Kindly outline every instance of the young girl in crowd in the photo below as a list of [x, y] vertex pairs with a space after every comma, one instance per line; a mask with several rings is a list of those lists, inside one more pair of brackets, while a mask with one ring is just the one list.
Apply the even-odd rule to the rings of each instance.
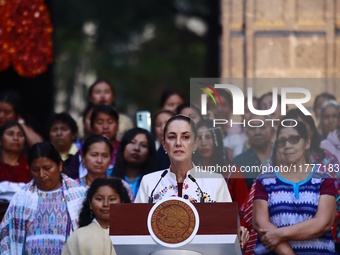
[[114, 255], [116, 253], [109, 237], [110, 203], [130, 203], [130, 200], [127, 191], [119, 178], [99, 178], [94, 180], [89, 189], [85, 200], [84, 201], [79, 217], [80, 228], [73, 233], [67, 241], [63, 251], [62, 255], [74, 255], [83, 254], [92, 255], [101, 254]]

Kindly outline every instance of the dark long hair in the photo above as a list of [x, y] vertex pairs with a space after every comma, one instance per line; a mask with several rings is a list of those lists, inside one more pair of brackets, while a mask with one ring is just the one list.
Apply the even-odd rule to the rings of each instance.
[[30, 167], [33, 161], [33, 160], [37, 159], [41, 157], [45, 157], [55, 162], [59, 167], [62, 162], [63, 162], [58, 151], [56, 149], [53, 144], [49, 143], [51, 142], [43, 141], [45, 142], [41, 142], [37, 143], [30, 148], [28, 155], [28, 163]]
[[124, 185], [123, 184], [121, 179], [117, 178], [98, 178], [93, 181], [88, 190], [87, 193], [85, 200], [83, 201], [83, 205], [79, 215], [79, 225], [80, 227], [84, 227], [90, 224], [95, 217], [91, 211], [90, 206], [90, 202], [92, 199], [94, 195], [100, 187], [104, 186], [108, 186], [115, 190], [116, 192], [120, 197], [122, 203], [131, 203], [128, 193]]
[[127, 131], [123, 136], [117, 153], [116, 160], [113, 172], [113, 175], [122, 179], [125, 177], [126, 171], [127, 163], [124, 157], [125, 148], [134, 138], [138, 134], [145, 134], [148, 142], [148, 155], [146, 161], [141, 166], [140, 172], [142, 176], [148, 173], [150, 173], [156, 170], [156, 152], [154, 140], [152, 135], [146, 130], [141, 128], [136, 127]]
[[101, 135], [90, 135], [84, 142], [84, 143], [82, 147], [82, 152], [83, 158], [87, 153], [88, 151], [90, 146], [95, 143], [98, 143], [103, 142], [109, 147], [110, 153], [110, 157], [111, 157], [113, 150], [113, 146], [112, 144], [105, 136]]
[[56, 163], [57, 166], [60, 166], [62, 163], [62, 172], [66, 174], [68, 174], [68, 169], [64, 168], [63, 161], [59, 153], [56, 149], [53, 144], [47, 141], [43, 141], [45, 142], [41, 142], [37, 143], [30, 148], [28, 154], [27, 160], [30, 168], [32, 163], [35, 159], [37, 159], [43, 157], [45, 157], [51, 160]]

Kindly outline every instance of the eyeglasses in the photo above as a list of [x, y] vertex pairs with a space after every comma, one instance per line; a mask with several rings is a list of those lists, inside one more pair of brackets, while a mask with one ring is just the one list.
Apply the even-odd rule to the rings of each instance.
[[276, 141], [276, 146], [279, 148], [283, 148], [286, 144], [287, 141], [291, 144], [293, 145], [298, 143], [300, 141], [301, 137], [302, 136], [297, 135], [293, 135], [286, 138], [282, 138]]

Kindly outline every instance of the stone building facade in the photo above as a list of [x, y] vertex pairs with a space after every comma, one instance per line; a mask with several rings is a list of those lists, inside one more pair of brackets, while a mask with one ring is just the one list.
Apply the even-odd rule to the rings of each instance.
[[[336, 95], [340, 101], [340, 78], [340, 62], [340, 0], [221, 0], [221, 19], [223, 31], [221, 41], [221, 77], [230, 78], [250, 78], [238, 85], [245, 87], [252, 85], [258, 96], [270, 90], [274, 83], [280, 86], [287, 86], [287, 79], [280, 85], [280, 78], [310, 78], [300, 80], [300, 82], [309, 83], [312, 90], [312, 97], [322, 92], [326, 91]], [[252, 78], [274, 78], [262, 80], [263, 82], [254, 81]], [[292, 79], [292, 83], [297, 84], [296, 79]]]

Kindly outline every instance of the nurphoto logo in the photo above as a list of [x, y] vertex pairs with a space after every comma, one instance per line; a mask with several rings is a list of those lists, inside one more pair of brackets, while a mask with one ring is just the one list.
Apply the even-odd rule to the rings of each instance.
[[[204, 85], [205, 87], [200, 89], [204, 92], [203, 93], [201, 96], [201, 113], [202, 115], [206, 115], [207, 113], [207, 96], [208, 94], [214, 103], [216, 107], [217, 106], [217, 102], [215, 98], [215, 97], [217, 98], [218, 101], [220, 105], [222, 105], [222, 101], [220, 96], [218, 92], [217, 92], [215, 88], [209, 85]], [[214, 94], [216, 96], [214, 97]]]
[[[277, 117], [279, 116], [272, 113], [279, 111], [280, 116], [285, 116], [288, 108], [298, 108], [304, 115], [312, 115], [305, 105], [311, 102], [311, 92], [307, 89], [301, 86], [274, 86], [270, 87], [269, 91], [272, 95], [271, 107], [265, 108], [261, 108], [261, 106], [254, 106], [253, 100], [254, 96], [254, 92], [253, 87], [249, 86], [243, 90], [239, 86], [215, 79], [195, 79], [193, 83], [191, 83], [191, 100], [195, 96], [201, 109], [201, 115], [206, 116], [214, 110], [214, 109], [228, 107], [228, 102], [222, 101], [221, 89], [230, 94], [232, 105], [232, 116], [237, 117], [234, 118], [224, 115], [219, 114], [219, 117], [214, 116], [212, 119], [215, 127], [226, 124], [230, 126], [241, 125], [244, 127], [261, 127], [266, 123], [271, 123], [272, 127], [277, 126], [278, 122], [287, 127], [293, 127], [297, 125], [297, 121], [293, 119], [286, 119], [282, 120]], [[238, 116], [245, 115], [245, 106], [253, 117], [249, 119], [242, 119], [240, 122]], [[194, 92], [199, 88], [199, 92]]]
[[[219, 100], [220, 104], [222, 104], [221, 99], [215, 88], [228, 89], [233, 99], [233, 115], [244, 115], [244, 104], [239, 104], [239, 102], [244, 102], [245, 98], [242, 90], [235, 85], [225, 84], [215, 84], [214, 87], [205, 84], [205, 88], [201, 89], [204, 93], [201, 96], [201, 114], [206, 116], [207, 112], [207, 96], [208, 94], [217, 106], [216, 100], [213, 95], [213, 92]], [[311, 95], [310, 91], [304, 88], [292, 87], [281, 88], [281, 103], [280, 101], [281, 109], [281, 115], [286, 115], [286, 110], [288, 105], [294, 105], [302, 111], [306, 115], [311, 115], [311, 113], [307, 110], [303, 104], [309, 102]], [[273, 113], [276, 109], [278, 104], [278, 88], [273, 86], [272, 90], [272, 96], [273, 100], [272, 105], [270, 109], [262, 110], [255, 109], [253, 105], [253, 88], [248, 86], [247, 91], [247, 104], [250, 112], [256, 115], [269, 115]], [[305, 96], [302, 98], [289, 98], [287, 94], [296, 93], [300, 94]]]

